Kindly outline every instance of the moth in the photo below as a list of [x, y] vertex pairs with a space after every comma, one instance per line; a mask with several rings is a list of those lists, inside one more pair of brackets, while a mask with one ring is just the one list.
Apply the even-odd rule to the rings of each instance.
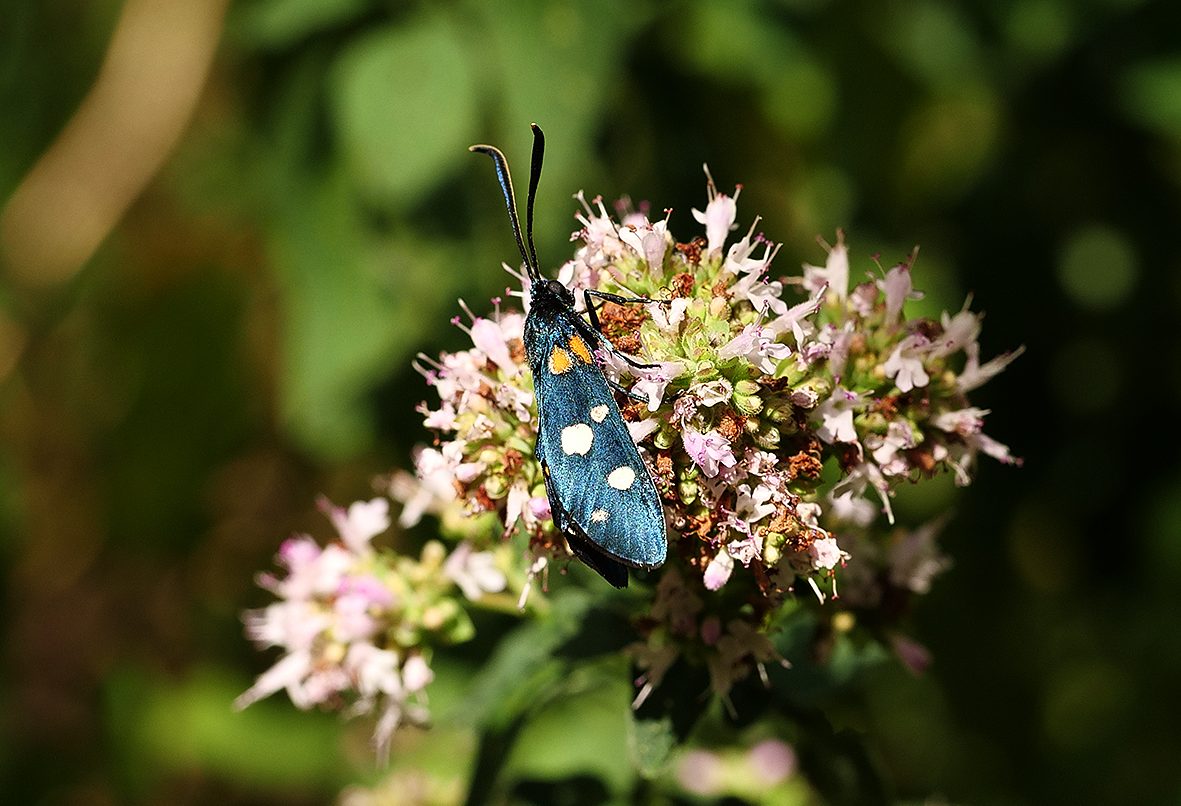
[[604, 376], [600, 355], [606, 352], [637, 368], [650, 367], [617, 350], [602, 332], [594, 300], [606, 300], [622, 304], [654, 302], [642, 297], [631, 298], [584, 288], [585, 319], [576, 309], [574, 295], [562, 282], [542, 277], [533, 238], [534, 202], [544, 154], [544, 134], [532, 123], [533, 143], [524, 239], [508, 164], [501, 150], [489, 145], [472, 145], [469, 150], [489, 155], [494, 164], [515, 238], [529, 279], [529, 311], [525, 320], [523, 341], [532, 373], [538, 416], [538, 434], [534, 453], [541, 466], [554, 524], [576, 556], [616, 588], [628, 586], [628, 567], [651, 569], [664, 564], [667, 548], [664, 512], [655, 484], [630, 435], [611, 390], [645, 401]]

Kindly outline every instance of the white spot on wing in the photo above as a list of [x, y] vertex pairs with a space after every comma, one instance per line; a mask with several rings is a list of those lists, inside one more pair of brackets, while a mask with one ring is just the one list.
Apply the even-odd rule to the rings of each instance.
[[564, 428], [561, 433], [562, 450], [567, 455], [586, 455], [590, 449], [593, 441], [593, 432], [590, 426], [584, 423], [578, 423]]
[[636, 479], [636, 473], [630, 466], [620, 466], [613, 470], [607, 477], [607, 483], [612, 487], [618, 490], [626, 490], [630, 488]]
[[594, 510], [591, 514], [591, 518], [592, 522], [601, 523], [607, 521], [609, 514], [607, 510], [601, 508]]
[[591, 408], [590, 412], [592, 420], [597, 423], [602, 423], [609, 413], [609, 407], [604, 404]]

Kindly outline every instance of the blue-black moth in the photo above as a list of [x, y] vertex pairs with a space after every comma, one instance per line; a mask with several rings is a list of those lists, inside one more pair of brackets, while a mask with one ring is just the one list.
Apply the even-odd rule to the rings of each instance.
[[617, 588], [627, 587], [629, 566], [650, 569], [663, 564], [667, 549], [665, 518], [657, 489], [628, 431], [611, 389], [633, 396], [605, 377], [596, 351], [607, 352], [636, 367], [647, 367], [615, 349], [601, 330], [594, 299], [624, 303], [647, 303], [653, 300], [625, 297], [587, 289], [582, 292], [588, 321], [576, 311], [574, 294], [561, 282], [541, 277], [533, 239], [533, 210], [544, 150], [544, 135], [535, 123], [526, 219], [526, 238], [523, 238], [507, 161], [499, 148], [478, 144], [469, 149], [492, 157], [512, 228], [528, 275], [530, 308], [524, 326], [524, 344], [533, 377], [538, 417], [538, 432], [535, 453], [542, 469], [553, 521], [575, 555]]

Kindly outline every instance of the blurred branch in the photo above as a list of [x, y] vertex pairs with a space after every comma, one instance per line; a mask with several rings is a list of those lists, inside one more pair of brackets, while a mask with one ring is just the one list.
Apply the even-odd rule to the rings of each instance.
[[31, 169], [0, 214], [0, 249], [13, 279], [25, 285], [47, 287], [68, 280], [90, 257], [163, 164], [185, 128], [203, 88], [220, 37], [228, 0], [127, 0], [96, 82], [58, 138]]

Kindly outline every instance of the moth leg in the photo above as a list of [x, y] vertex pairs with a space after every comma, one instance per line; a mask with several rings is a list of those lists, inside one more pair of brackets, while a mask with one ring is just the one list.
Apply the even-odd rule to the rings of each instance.
[[596, 298], [621, 304], [644, 304], [662, 302], [645, 297], [625, 297], [616, 294], [589, 289], [583, 289], [584, 305], [592, 326], [597, 332], [602, 330], [598, 316], [597, 310], [591, 298]]
[[[641, 362], [617, 349], [603, 333], [597, 311], [592, 301], [592, 296], [622, 303], [644, 303], [656, 301], [641, 297], [631, 298], [621, 297], [617, 295], [589, 290], [584, 290], [584, 304], [590, 321], [589, 326], [592, 330], [594, 340], [608, 352], [633, 368], [640, 369], [653, 369], [660, 365]], [[574, 321], [585, 325], [579, 318]]]
[[608, 385], [616, 391], [621, 393], [632, 400], [646, 404], [650, 404], [650, 397], [637, 393], [621, 385], [614, 381], [607, 379]]

